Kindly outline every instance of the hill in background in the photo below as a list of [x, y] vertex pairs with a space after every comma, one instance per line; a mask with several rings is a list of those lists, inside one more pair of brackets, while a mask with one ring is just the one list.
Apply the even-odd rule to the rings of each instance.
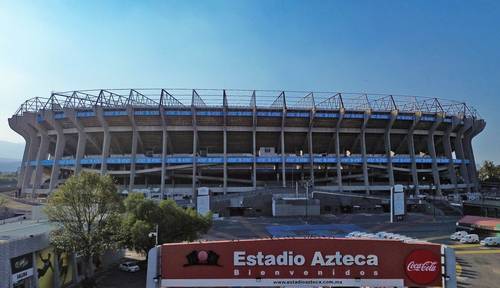
[[0, 141], [0, 172], [13, 172], [17, 170], [21, 163], [24, 150], [24, 143], [16, 143], [5, 141]]

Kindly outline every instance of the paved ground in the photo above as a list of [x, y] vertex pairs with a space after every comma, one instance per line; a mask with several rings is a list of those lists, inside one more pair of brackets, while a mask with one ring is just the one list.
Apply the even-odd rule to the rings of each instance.
[[[207, 240], [238, 239], [277, 236], [302, 236], [306, 235], [323, 236], [334, 236], [341, 237], [354, 230], [373, 232], [384, 231], [398, 233], [432, 242], [446, 244], [456, 249], [458, 263], [457, 267], [459, 287], [500, 287], [500, 248], [485, 248], [478, 245], [461, 245], [448, 240], [449, 235], [455, 231], [457, 217], [440, 217], [435, 220], [432, 216], [417, 214], [409, 214], [405, 222], [397, 223], [389, 223], [388, 214], [347, 214], [339, 216], [329, 215], [316, 218], [306, 218], [232, 217], [215, 221], [212, 229], [203, 238]], [[145, 269], [138, 273], [129, 273], [121, 272], [116, 267], [109, 270], [101, 279], [99, 287], [144, 287], [145, 279]]]

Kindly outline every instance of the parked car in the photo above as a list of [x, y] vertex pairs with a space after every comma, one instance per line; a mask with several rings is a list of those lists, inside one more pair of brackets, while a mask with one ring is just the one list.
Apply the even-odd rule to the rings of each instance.
[[122, 263], [119, 265], [119, 269], [123, 271], [130, 272], [136, 272], [140, 270], [140, 269], [136, 262], [130, 261]]
[[500, 246], [500, 237], [487, 237], [480, 241], [480, 243], [481, 245], [486, 246]]
[[458, 232], [454, 232], [450, 237], [450, 239], [456, 241], [460, 241], [464, 236], [468, 235], [468, 232], [464, 231], [456, 231]]
[[460, 239], [460, 242], [463, 243], [468, 244], [479, 243], [479, 236], [476, 234], [468, 234], [466, 235]]

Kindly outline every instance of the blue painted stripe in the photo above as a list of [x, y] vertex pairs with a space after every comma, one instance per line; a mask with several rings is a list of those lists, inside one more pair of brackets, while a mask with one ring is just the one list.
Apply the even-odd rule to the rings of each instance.
[[282, 117], [282, 112], [274, 111], [257, 111], [257, 116], [266, 117]]
[[96, 115], [94, 111], [78, 111], [76, 114], [78, 118], [93, 117], [97, 116]]
[[199, 116], [223, 116], [223, 111], [196, 111], [196, 115]]
[[[192, 163], [192, 156], [167, 156], [165, 162], [168, 164], [188, 164]], [[311, 161], [307, 154], [303, 156], [285, 156], [285, 162], [289, 164], [306, 164]], [[206, 164], [215, 163], [219, 164], [224, 163], [224, 157], [220, 156], [212, 157], [196, 157], [197, 163]], [[239, 163], [253, 163], [253, 156], [228, 156], [228, 163], [234, 164]], [[269, 163], [278, 164], [282, 162], [281, 156], [260, 156], [255, 158], [257, 163]], [[161, 164], [161, 157], [136, 157], [136, 164]], [[313, 162], [319, 164], [336, 163], [338, 159], [334, 156], [314, 156]], [[106, 159], [107, 164], [131, 164], [131, 157], [123, 157], [110, 157]], [[341, 163], [350, 164], [359, 164], [363, 162], [362, 156], [353, 156], [349, 157], [343, 156], [340, 159]], [[367, 156], [367, 163], [387, 163], [387, 157], [381, 156]], [[406, 156], [397, 156], [392, 158], [392, 162], [396, 164], [400, 163], [405, 164], [411, 163], [411, 158]], [[101, 164], [101, 158], [84, 158], [79, 162], [84, 165]], [[75, 165], [75, 159], [60, 159], [58, 165], [67, 166], [71, 166]], [[432, 163], [432, 158], [428, 157], [415, 157], [416, 163]], [[439, 157], [435, 160], [440, 164], [445, 164], [449, 163], [449, 159], [444, 157]], [[55, 160], [44, 160], [40, 161], [41, 165], [46, 166], [52, 166]], [[466, 159], [453, 159], [454, 164], [471, 163]], [[26, 162], [31, 166], [36, 166], [37, 160]]]
[[304, 118], [308, 118], [310, 117], [310, 113], [308, 112], [287, 112], [286, 115], [288, 117]]
[[191, 116], [192, 114], [190, 110], [168, 110], [164, 112], [166, 116]]
[[415, 120], [415, 116], [413, 115], [398, 115], [396, 119], [398, 120], [411, 121]]
[[135, 112], [134, 110], [134, 115], [141, 116], [159, 116], [160, 114], [161, 113], [157, 110], [136, 110]]
[[121, 110], [105, 110], [103, 113], [104, 116], [112, 117], [117, 116], [125, 116], [127, 115], [127, 111]]
[[373, 119], [390, 119], [391, 117], [391, 115], [387, 114], [374, 114], [370, 115], [370, 118]]
[[253, 116], [253, 112], [251, 111], [228, 111], [227, 114], [228, 116], [245, 117], [251, 117]]
[[319, 112], [315, 114], [315, 117], [320, 118], [337, 118], [339, 117], [339, 113], [329, 113], [323, 112]]

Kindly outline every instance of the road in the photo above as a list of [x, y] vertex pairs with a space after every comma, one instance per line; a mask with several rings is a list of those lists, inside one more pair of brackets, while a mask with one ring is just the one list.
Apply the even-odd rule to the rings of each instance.
[[[206, 240], [223, 240], [286, 236], [290, 237], [311, 235], [316, 236], [334, 236], [341, 237], [354, 230], [370, 232], [384, 231], [397, 233], [437, 243], [446, 244], [456, 250], [458, 279], [459, 287], [499, 287], [500, 279], [500, 248], [486, 248], [471, 244], [462, 245], [449, 241], [449, 235], [455, 231], [457, 217], [439, 217], [435, 219], [431, 216], [418, 214], [409, 214], [405, 222], [395, 223], [389, 223], [388, 214], [345, 214], [343, 215], [326, 215], [319, 217], [306, 219], [299, 218], [245, 217], [232, 217], [215, 221], [212, 229], [202, 238]], [[114, 287], [144, 287], [145, 279], [144, 269], [139, 273], [128, 273], [120, 271], [115, 267], [101, 277], [99, 282], [101, 287], [109, 288]]]

